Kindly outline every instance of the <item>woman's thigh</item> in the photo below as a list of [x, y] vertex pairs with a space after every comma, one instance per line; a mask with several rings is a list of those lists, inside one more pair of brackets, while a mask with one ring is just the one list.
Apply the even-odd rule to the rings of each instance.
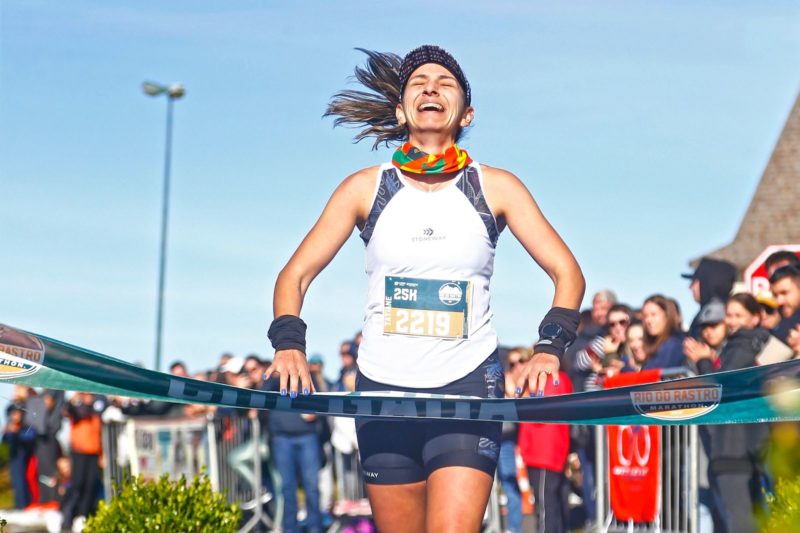
[[426, 528], [425, 520], [426, 512], [426, 481], [392, 485], [367, 484], [367, 491], [374, 520], [378, 529], [381, 533], [434, 531]]
[[486, 472], [474, 468], [454, 466], [437, 469], [429, 475], [427, 486], [426, 531], [434, 532], [479, 532], [482, 523], [494, 478]]

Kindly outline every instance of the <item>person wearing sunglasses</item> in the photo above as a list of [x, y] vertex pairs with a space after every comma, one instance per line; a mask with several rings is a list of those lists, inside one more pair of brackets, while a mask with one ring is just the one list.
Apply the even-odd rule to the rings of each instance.
[[[523, 529], [522, 499], [517, 476], [516, 453], [519, 423], [503, 422], [497, 470], [497, 475], [506, 498], [506, 511], [505, 532], [510, 533], [522, 533]], [[504, 366], [505, 376], [505, 397], [510, 398], [516, 397], [516, 382], [523, 364], [529, 360], [532, 355], [532, 351], [524, 346], [510, 348], [506, 353]]]
[[[580, 372], [576, 375], [584, 376], [583, 391], [600, 390], [605, 375], [621, 371], [624, 366], [619, 354], [624, 350], [625, 334], [631, 321], [632, 311], [627, 305], [617, 303], [609, 307], [605, 319], [604, 334], [595, 336], [582, 348], [575, 353], [574, 368]], [[595, 470], [595, 443], [594, 432], [586, 426], [573, 426], [573, 435], [583, 474], [582, 483], [584, 506], [588, 523], [596, 520], [594, 468]]]
[[621, 370], [626, 366], [622, 358], [628, 355], [625, 345], [626, 333], [631, 323], [632, 313], [630, 307], [624, 304], [614, 304], [608, 311], [606, 323], [607, 333], [593, 338], [586, 347], [577, 352], [575, 368], [589, 373], [584, 384], [584, 390], [597, 390], [601, 387], [600, 380], [608, 373], [612, 374]]
[[780, 322], [781, 318], [777, 303], [773, 295], [768, 291], [761, 291], [755, 295], [757, 301], [761, 307], [761, 326], [768, 330], [772, 330], [776, 328]]

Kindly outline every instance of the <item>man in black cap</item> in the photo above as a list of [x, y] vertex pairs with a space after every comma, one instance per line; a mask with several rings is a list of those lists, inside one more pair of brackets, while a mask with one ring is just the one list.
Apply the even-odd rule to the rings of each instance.
[[[690, 288], [694, 299], [702, 307], [716, 297], [724, 303], [728, 298], [738, 274], [736, 267], [731, 262], [710, 258], [702, 258], [695, 271], [690, 274], [681, 274], [685, 278], [691, 280]], [[699, 338], [700, 328], [698, 322], [700, 311], [692, 321], [689, 331], [690, 337]]]

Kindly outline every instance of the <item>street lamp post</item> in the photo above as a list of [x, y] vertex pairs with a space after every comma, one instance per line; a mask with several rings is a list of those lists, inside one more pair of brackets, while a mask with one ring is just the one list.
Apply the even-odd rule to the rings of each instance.
[[185, 90], [182, 84], [174, 83], [166, 86], [151, 82], [144, 82], [142, 86], [144, 92], [148, 95], [154, 97], [164, 94], [167, 98], [166, 137], [165, 146], [161, 231], [158, 292], [157, 299], [156, 342], [154, 369], [160, 371], [162, 340], [163, 312], [163, 298], [165, 281], [166, 252], [169, 205], [171, 154], [173, 111], [173, 102], [185, 95]]

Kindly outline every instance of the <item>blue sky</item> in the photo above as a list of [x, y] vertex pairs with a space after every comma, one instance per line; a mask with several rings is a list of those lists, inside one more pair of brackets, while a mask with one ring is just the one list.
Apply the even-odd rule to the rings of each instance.
[[[523, 179], [578, 258], [588, 279], [588, 294], [608, 286], [634, 306], [656, 291], [677, 297], [689, 316], [697, 310], [680, 275], [689, 259], [731, 241], [800, 86], [800, 6], [797, 2], [635, 1], [584, 2], [458, 1], [385, 3], [345, 1], [273, 2], [114, 2], [5, 0], [0, 9], [0, 230], [4, 251], [0, 267], [0, 322], [151, 366], [153, 361], [165, 100], [145, 97], [141, 81], [184, 82], [188, 95], [176, 104], [163, 360], [184, 359], [194, 371], [212, 366], [222, 351], [266, 354], [273, 280], [340, 180], [357, 169], [389, 159], [391, 151], [351, 144], [352, 131], [336, 129], [321, 116], [331, 94], [348, 86], [347, 78], [364, 57], [355, 46], [402, 54], [421, 43], [440, 43], [458, 58], [472, 85], [477, 122], [462, 144], [476, 160], [511, 170]], [[309, 348], [327, 357], [330, 374], [338, 367], [337, 343], [359, 329], [366, 292], [362, 243], [355, 235], [310, 289], [303, 314], [309, 325]], [[497, 329], [504, 344], [529, 343], [552, 298], [552, 286], [508, 232], [501, 236], [492, 290]]]

